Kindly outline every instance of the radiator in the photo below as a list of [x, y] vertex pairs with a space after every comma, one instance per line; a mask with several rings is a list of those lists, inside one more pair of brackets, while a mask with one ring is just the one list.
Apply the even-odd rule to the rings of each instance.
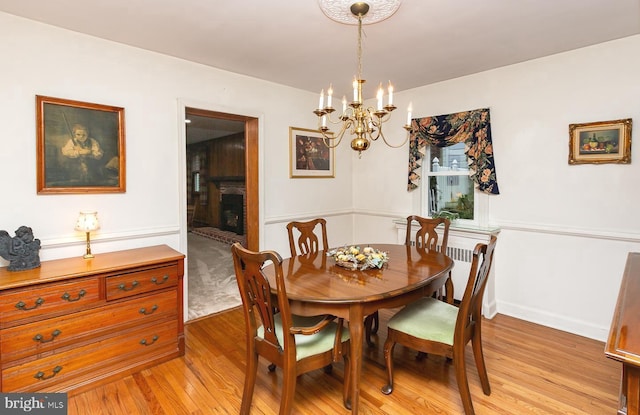
[[459, 262], [471, 263], [473, 258], [473, 251], [469, 249], [459, 247], [447, 246], [446, 253], [447, 256], [451, 257], [454, 261]]
[[[469, 249], [465, 248], [451, 246], [447, 246], [446, 255], [453, 259], [455, 261], [459, 261], [469, 263], [471, 263], [473, 258], [473, 251]], [[442, 246], [437, 244], [436, 249], [438, 251], [442, 251]], [[415, 246], [416, 242], [413, 238], [410, 242], [411, 246]]]

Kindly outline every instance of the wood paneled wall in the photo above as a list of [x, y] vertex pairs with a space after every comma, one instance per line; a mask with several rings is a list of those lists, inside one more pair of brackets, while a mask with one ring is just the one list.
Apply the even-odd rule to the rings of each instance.
[[225, 178], [231, 178], [236, 179], [245, 177], [245, 138], [244, 133], [240, 133], [195, 144], [188, 146], [187, 155], [191, 150], [200, 149], [204, 146], [208, 155], [206, 163], [201, 166], [202, 180], [201, 185], [207, 187], [208, 194], [207, 205], [202, 207], [196, 214], [196, 222], [205, 223], [210, 226], [216, 227], [220, 227], [220, 219], [219, 204], [221, 196], [219, 186], [219, 182]]

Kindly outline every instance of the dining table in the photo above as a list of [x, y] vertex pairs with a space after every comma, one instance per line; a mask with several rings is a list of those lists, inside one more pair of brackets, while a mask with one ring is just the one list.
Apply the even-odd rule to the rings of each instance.
[[[350, 366], [351, 382], [350, 405], [352, 414], [357, 414], [359, 407], [360, 383], [363, 359], [364, 318], [379, 309], [400, 307], [417, 300], [422, 297], [431, 295], [444, 285], [454, 264], [453, 260], [443, 253], [414, 246], [391, 244], [357, 244], [352, 246], [360, 248], [368, 247], [387, 254], [387, 262], [380, 268], [372, 268], [363, 270], [349, 269], [337, 264], [331, 253], [336, 250], [318, 251], [314, 254], [300, 255], [284, 259], [282, 263], [286, 292], [292, 313], [309, 316], [326, 314], [347, 320], [351, 340], [350, 349]], [[274, 291], [276, 286], [274, 267], [272, 263], [262, 270]]]

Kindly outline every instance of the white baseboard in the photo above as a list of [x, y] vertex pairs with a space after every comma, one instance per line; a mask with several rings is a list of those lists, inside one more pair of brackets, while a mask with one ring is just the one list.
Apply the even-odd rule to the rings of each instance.
[[495, 300], [484, 302], [483, 303], [482, 313], [485, 318], [490, 319], [494, 318], [498, 313], [497, 308], [497, 304]]
[[546, 312], [525, 307], [515, 304], [498, 301], [497, 308], [498, 313], [521, 319], [527, 321], [567, 332], [589, 338], [601, 341], [606, 343], [610, 327], [597, 326], [585, 321], [568, 318], [565, 316]]

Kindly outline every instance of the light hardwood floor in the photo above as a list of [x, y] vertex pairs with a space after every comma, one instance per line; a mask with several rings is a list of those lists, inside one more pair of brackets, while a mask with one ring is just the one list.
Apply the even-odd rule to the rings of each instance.
[[[467, 351], [467, 362], [472, 399], [477, 414], [584, 414], [595, 415], [616, 413], [621, 365], [604, 357], [603, 343], [500, 315], [495, 319], [483, 321], [484, 352], [492, 390], [491, 396], [483, 396], [469, 345]], [[238, 308], [192, 322], [185, 325], [186, 355], [112, 383], [69, 398], [69, 415], [102, 414], [235, 414], [239, 412], [244, 378], [245, 354], [242, 310]], [[386, 381], [382, 352], [386, 329], [384, 323], [391, 315], [392, 310], [380, 310], [381, 329], [375, 339], [378, 343], [374, 349], [364, 345], [365, 356], [361, 389], [360, 414], [460, 414], [462, 410], [452, 365], [439, 357], [432, 356], [420, 362], [415, 360], [415, 352], [398, 345], [395, 351], [395, 391], [387, 397], [379, 391]], [[340, 361], [329, 376], [321, 370], [299, 377], [295, 397], [294, 414], [349, 414], [341, 403], [341, 391], [344, 366]], [[261, 359], [253, 402], [252, 414], [274, 414], [278, 413], [281, 385], [281, 371], [267, 372], [267, 362]]]

